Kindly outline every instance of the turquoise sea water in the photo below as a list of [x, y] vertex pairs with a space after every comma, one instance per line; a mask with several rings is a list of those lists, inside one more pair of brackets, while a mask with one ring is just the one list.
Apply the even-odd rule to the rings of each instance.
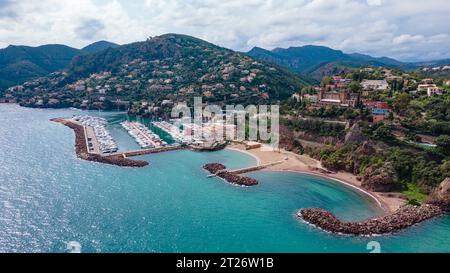
[[[230, 167], [241, 167], [255, 164], [255, 160], [247, 155], [232, 151], [224, 151], [212, 153], [195, 153], [188, 150], [140, 157], [152, 163], [148, 167], [140, 169], [124, 168], [77, 160], [74, 153], [74, 135], [70, 129], [49, 121], [50, 118], [80, 114], [78, 110], [44, 110], [23, 108], [13, 105], [0, 105], [0, 252], [66, 252], [66, 244], [71, 241], [80, 242], [83, 252], [366, 252], [367, 242], [374, 240], [380, 242], [382, 252], [450, 252], [450, 216], [442, 217], [416, 226], [398, 234], [368, 238], [347, 237], [328, 234], [307, 225], [295, 218], [295, 213], [298, 209], [308, 207], [320, 207], [328, 209], [344, 219], [351, 220], [363, 219], [378, 214], [376, 204], [361, 193], [331, 181], [311, 176], [289, 173], [256, 172], [250, 175], [260, 180], [260, 185], [250, 188], [235, 187], [216, 178], [206, 178], [207, 174], [202, 169], [203, 164], [211, 162], [221, 162]], [[139, 148], [118, 123], [127, 117], [123, 114], [91, 112], [90, 114], [105, 116], [111, 121], [110, 129], [122, 150]]]

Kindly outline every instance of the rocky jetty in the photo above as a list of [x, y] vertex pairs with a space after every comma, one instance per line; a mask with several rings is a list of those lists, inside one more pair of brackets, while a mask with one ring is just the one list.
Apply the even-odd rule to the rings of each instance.
[[255, 179], [243, 176], [238, 175], [231, 172], [226, 171], [226, 166], [223, 165], [218, 163], [210, 163], [212, 164], [207, 164], [203, 166], [203, 168], [212, 174], [224, 179], [225, 180], [230, 183], [237, 185], [244, 186], [254, 186], [258, 184], [258, 181]]
[[215, 174], [226, 169], [226, 166], [222, 164], [218, 163], [212, 163], [210, 164], [205, 164], [203, 168], [212, 174]]
[[360, 222], [345, 222], [341, 221], [332, 214], [326, 210], [314, 208], [310, 209], [303, 209], [298, 212], [297, 216], [307, 222], [328, 232], [340, 234], [355, 235], [367, 236], [385, 234], [396, 232], [437, 216], [441, 215], [443, 212], [440, 207], [433, 205], [425, 204], [427, 205], [417, 206], [407, 205], [402, 207], [394, 213]]
[[87, 150], [85, 135], [83, 126], [77, 124], [64, 119], [52, 119], [51, 121], [55, 122], [60, 123], [74, 130], [75, 136], [75, 147], [76, 153], [78, 158], [89, 161], [97, 162], [107, 164], [120, 166], [125, 167], [143, 167], [149, 165], [149, 163], [145, 161], [139, 160], [133, 160], [125, 158], [121, 155], [117, 155], [103, 156], [99, 154], [94, 154], [88, 153], [88, 148]]
[[258, 181], [255, 179], [243, 176], [237, 175], [229, 172], [223, 171], [225, 172], [221, 172], [218, 176], [224, 179], [230, 183], [243, 186], [253, 186], [258, 185]]
[[427, 203], [438, 206], [443, 210], [447, 212], [450, 212], [450, 178], [446, 178], [437, 188], [433, 190], [429, 197], [427, 201]]
[[390, 162], [386, 162], [382, 167], [377, 168], [373, 166], [369, 166], [365, 171], [362, 181], [361, 185], [364, 189], [377, 192], [391, 192], [399, 189], [401, 186], [399, 182], [397, 173], [394, 168]]

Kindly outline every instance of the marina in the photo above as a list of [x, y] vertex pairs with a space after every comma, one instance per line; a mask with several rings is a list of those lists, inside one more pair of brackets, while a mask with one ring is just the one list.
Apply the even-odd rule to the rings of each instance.
[[190, 135], [184, 134], [184, 132], [180, 130], [177, 126], [166, 121], [162, 121], [158, 122], [153, 122], [152, 124], [156, 127], [162, 130], [171, 136], [174, 141], [180, 143], [184, 144], [188, 144], [192, 143], [192, 136]]
[[98, 154], [109, 154], [114, 153], [118, 151], [118, 146], [111, 135], [106, 128], [108, 123], [106, 119], [98, 117], [86, 116], [74, 116], [72, 120], [85, 127], [85, 136], [89, 153]]
[[139, 144], [142, 149], [157, 148], [162, 147], [167, 145], [167, 142], [163, 141], [160, 137], [145, 126], [146, 125], [141, 124], [143, 123], [126, 121], [121, 123], [122, 127], [127, 131], [129, 135], [133, 137], [135, 141]]

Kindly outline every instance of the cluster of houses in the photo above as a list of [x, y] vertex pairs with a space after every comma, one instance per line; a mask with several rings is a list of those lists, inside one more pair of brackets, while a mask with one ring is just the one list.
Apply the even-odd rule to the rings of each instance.
[[[318, 86], [314, 87], [314, 94], [305, 94], [297, 93], [292, 96], [298, 101], [308, 101], [312, 107], [322, 107], [330, 105], [341, 107], [348, 107], [353, 108], [359, 105], [363, 105], [372, 112], [374, 122], [378, 122], [383, 121], [390, 111], [388, 103], [381, 101], [372, 101], [368, 99], [373, 91], [385, 91], [391, 89], [390, 83], [394, 81], [402, 81], [406, 84], [410, 81], [417, 86], [417, 90], [411, 92], [413, 93], [419, 92], [430, 97], [444, 94], [444, 89], [436, 84], [432, 78], [424, 79], [419, 82], [413, 79], [409, 79], [409, 74], [403, 74], [403, 76], [393, 75], [391, 70], [385, 69], [382, 71], [383, 79], [365, 79], [360, 82], [361, 88], [361, 92], [355, 93], [351, 93], [349, 86], [352, 80], [344, 78], [340, 76], [332, 76], [333, 80], [331, 84], [327, 84], [323, 86]], [[367, 68], [360, 71], [371, 73], [375, 71], [371, 68]], [[450, 79], [443, 84], [450, 87]]]
[[444, 91], [443, 88], [439, 87], [435, 84], [433, 79], [429, 78], [430, 79], [426, 79], [422, 80], [420, 84], [418, 85], [417, 92], [426, 92], [429, 97], [435, 95], [442, 95]]
[[340, 76], [333, 76], [333, 82], [334, 83], [319, 87], [315, 87], [316, 94], [294, 94], [293, 98], [299, 101], [307, 100], [314, 107], [322, 107], [332, 105], [340, 107], [347, 107], [354, 108], [361, 104], [370, 109], [373, 116], [374, 122], [382, 122], [391, 110], [386, 102], [376, 101], [372, 101], [365, 99], [371, 91], [381, 91], [389, 89], [389, 85], [386, 79], [380, 80], [370, 80], [366, 79], [361, 82], [362, 92], [352, 93], [348, 87], [352, 80], [344, 78]]
[[450, 66], [448, 65], [444, 66], [430, 67], [425, 67], [421, 69], [421, 70], [425, 72], [434, 71], [434, 72], [437, 71], [450, 70]]

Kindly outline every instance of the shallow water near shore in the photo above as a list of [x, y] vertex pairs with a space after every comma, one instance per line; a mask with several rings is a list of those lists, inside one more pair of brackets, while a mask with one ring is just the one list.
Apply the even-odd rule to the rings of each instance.
[[[49, 121], [50, 118], [63, 117], [87, 113], [74, 110], [46, 110], [22, 108], [17, 105], [0, 105], [0, 244], [0, 252], [67, 252], [67, 243], [73, 241], [80, 242], [83, 252], [370, 252], [366, 249], [367, 243], [374, 240], [380, 242], [382, 252], [450, 252], [450, 216], [442, 217], [415, 226], [398, 234], [366, 238], [339, 236], [325, 233], [298, 220], [295, 215], [298, 209], [308, 207], [326, 208], [344, 220], [360, 220], [376, 215], [378, 211], [375, 202], [360, 192], [324, 178], [294, 173], [256, 172], [248, 175], [261, 181], [257, 187], [245, 188], [233, 186], [217, 178], [207, 178], [207, 173], [201, 168], [204, 163], [219, 162], [231, 168], [255, 165], [255, 159], [243, 153], [229, 150], [211, 153], [198, 153], [187, 151], [179, 151], [139, 157], [150, 162], [150, 166], [140, 169], [124, 168], [79, 160], [75, 157], [73, 132], [69, 128]], [[138, 149], [137, 145], [118, 124], [127, 117], [122, 113], [105, 113], [94, 111], [90, 115], [104, 116], [111, 122], [110, 131], [122, 150]]]

